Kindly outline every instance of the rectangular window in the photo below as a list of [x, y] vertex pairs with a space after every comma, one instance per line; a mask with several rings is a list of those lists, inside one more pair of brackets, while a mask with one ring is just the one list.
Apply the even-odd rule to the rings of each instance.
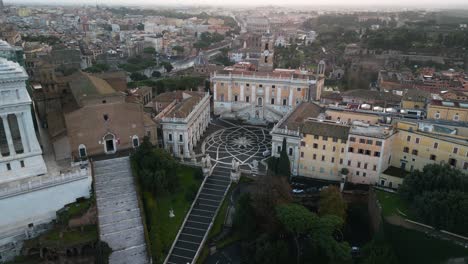
[[366, 177], [366, 172], [363, 172], [363, 177]]
[[411, 140], [411, 136], [407, 136], [407, 141], [410, 142]]
[[382, 141], [376, 141], [376, 146], [382, 146]]
[[323, 145], [322, 148], [324, 150], [326, 150], [326, 145]]
[[457, 160], [452, 158], [451, 159], [450, 157], [449, 162], [450, 165], [455, 167], [457, 163]]
[[355, 140], [355, 137], [351, 137], [348, 139], [352, 142], [355, 142], [356, 138]]
[[344, 153], [344, 148], [341, 148], [341, 153]]
[[359, 176], [360, 174], [360, 172], [358, 171], [356, 171], [356, 175]]
[[404, 153], [409, 153], [409, 148], [408, 147], [404, 147], [403, 150]]
[[418, 154], [418, 150], [414, 149], [412, 151], [412, 155], [416, 155], [417, 157]]
[[463, 170], [464, 168], [464, 170], [468, 170], [468, 162], [464, 162]]
[[456, 147], [453, 148], [453, 153], [456, 154], [458, 153], [458, 148]]
[[347, 164], [348, 162], [348, 166], [351, 166], [351, 160], [348, 160]]
[[321, 160], [324, 161], [325, 161], [325, 157], [326, 156], [322, 155]]
[[360, 154], [364, 154], [364, 149], [358, 149], [358, 153]]
[[345, 139], [341, 139], [341, 143], [344, 144], [346, 144], [347, 140]]
[[314, 135], [314, 139], [317, 140], [319, 139], [319, 136], [318, 135]]
[[179, 142], [183, 142], [183, 135], [179, 135]]
[[316, 143], [314, 143], [313, 146], [314, 149], [317, 149], [318, 148], [318, 144]]
[[293, 152], [293, 149], [291, 148], [289, 148], [289, 153], [288, 151], [289, 156], [292, 156]]
[[297, 91], [301, 91], [301, 88], [297, 88]]
[[246, 87], [249, 87], [251, 85], [248, 83], [246, 83]]
[[234, 101], [237, 102], [238, 100], [238, 96], [236, 94], [234, 97]]
[[334, 163], [335, 159], [333, 156], [331, 159], [331, 163]]
[[333, 153], [334, 152], [336, 151], [336, 147], [334, 145], [332, 148]]
[[380, 152], [376, 152], [378, 151], [374, 152], [374, 157], [380, 157]]
[[364, 163], [364, 169], [367, 169], [368, 165], [367, 163]]
[[434, 142], [433, 148], [436, 149], [438, 148], [438, 142]]
[[367, 140], [367, 144], [372, 145], [373, 144], [373, 140]]
[[313, 160], [316, 160], [316, 154], [313, 154]]
[[322, 138], [325, 142], [326, 140], [327, 142], [328, 138], [327, 136], [323, 136]]
[[8, 163], [6, 165], [8, 171], [12, 170], [11, 169], [11, 165], [12, 164]]
[[369, 155], [370, 156], [371, 155], [371, 151], [369, 150], [365, 150], [365, 155]]
[[303, 141], [301, 141], [301, 146], [306, 146], [306, 143]]
[[435, 161], [436, 159], [436, 155], [432, 154], [430, 156], [430, 160], [431, 160]]
[[250, 99], [249, 96], [246, 96], [245, 99], [246, 102], [249, 102]]
[[25, 166], [25, 164], [23, 160], [20, 161], [20, 165], [23, 169]]
[[377, 166], [375, 165], [373, 165], [373, 171], [376, 171], [377, 170]]
[[169, 136], [169, 141], [172, 141], [172, 134], [169, 134], [168, 138]]
[[415, 141], [416, 144], [419, 144], [420, 142], [420, 138], [416, 138]]
[[340, 160], [339, 164], [343, 164], [343, 159], [340, 159]]
[[278, 146], [277, 149], [277, 153], [280, 153], [281, 151], [281, 146]]
[[361, 162], [357, 162], [357, 167], [360, 168], [361, 166]]
[[348, 149], [348, 153], [349, 152], [353, 153], [354, 152], [354, 148], [353, 147], [349, 147]]
[[359, 139], [359, 143], [365, 144], [363, 143], [365, 143], [365, 139], [361, 139], [363, 138]]
[[282, 105], [285, 106], [287, 105], [287, 100], [285, 99], [283, 99]]
[[304, 152], [301, 152], [301, 158], [305, 157], [304, 156]]
[[333, 138], [333, 142], [336, 142], [334, 143], [338, 142], [338, 138], [334, 137]]

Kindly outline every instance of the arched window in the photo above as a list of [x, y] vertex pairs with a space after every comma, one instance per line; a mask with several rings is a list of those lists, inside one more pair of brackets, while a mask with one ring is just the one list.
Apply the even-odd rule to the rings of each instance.
[[78, 149], [79, 151], [79, 156], [80, 158], [84, 158], [87, 157], [87, 153], [86, 146], [82, 144], [80, 144]]
[[132, 144], [134, 148], [138, 147], [139, 145], [139, 140], [138, 136], [134, 135], [132, 138]]
[[115, 153], [116, 149], [115, 140], [115, 136], [112, 134], [108, 134], [104, 136], [105, 145], [104, 143], [105, 148], [105, 152], [109, 154]]

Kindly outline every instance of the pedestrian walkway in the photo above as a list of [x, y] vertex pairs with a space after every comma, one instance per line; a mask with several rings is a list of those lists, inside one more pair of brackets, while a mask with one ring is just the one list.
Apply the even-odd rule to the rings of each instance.
[[225, 165], [217, 164], [213, 170], [212, 175], [207, 178], [202, 187], [199, 195], [194, 202], [192, 209], [189, 213], [187, 220], [183, 226], [181, 232], [174, 243], [172, 248], [165, 263], [172, 264], [183, 264], [192, 263], [195, 259], [197, 252], [203, 245], [204, 240], [207, 235], [216, 216], [216, 211], [220, 206], [225, 196], [230, 185], [230, 168]]
[[121, 157], [112, 159], [98, 161], [94, 162], [95, 187], [100, 235], [100, 239], [108, 243], [113, 251], [110, 256], [109, 261], [110, 264], [145, 264], [149, 263], [144, 236], [144, 231], [133, 178], [131, 173], [131, 169], [129, 157]]

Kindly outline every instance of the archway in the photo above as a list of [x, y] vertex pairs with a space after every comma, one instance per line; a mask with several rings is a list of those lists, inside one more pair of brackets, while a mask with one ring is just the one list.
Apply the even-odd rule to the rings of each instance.
[[257, 101], [257, 105], [260, 106], [264, 105], [263, 104], [263, 100], [262, 97], [258, 97]]
[[107, 154], [111, 154], [116, 152], [115, 137], [113, 134], [107, 134], [106, 136], [105, 134], [104, 141], [105, 153]]

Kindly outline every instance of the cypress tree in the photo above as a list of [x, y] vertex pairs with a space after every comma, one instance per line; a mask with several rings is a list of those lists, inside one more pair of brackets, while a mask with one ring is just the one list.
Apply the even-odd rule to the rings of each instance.
[[291, 174], [291, 170], [290, 161], [287, 152], [286, 147], [287, 149], [286, 142], [286, 138], [283, 138], [282, 147], [280, 154], [280, 157], [278, 163], [278, 175], [283, 176], [289, 178]]

